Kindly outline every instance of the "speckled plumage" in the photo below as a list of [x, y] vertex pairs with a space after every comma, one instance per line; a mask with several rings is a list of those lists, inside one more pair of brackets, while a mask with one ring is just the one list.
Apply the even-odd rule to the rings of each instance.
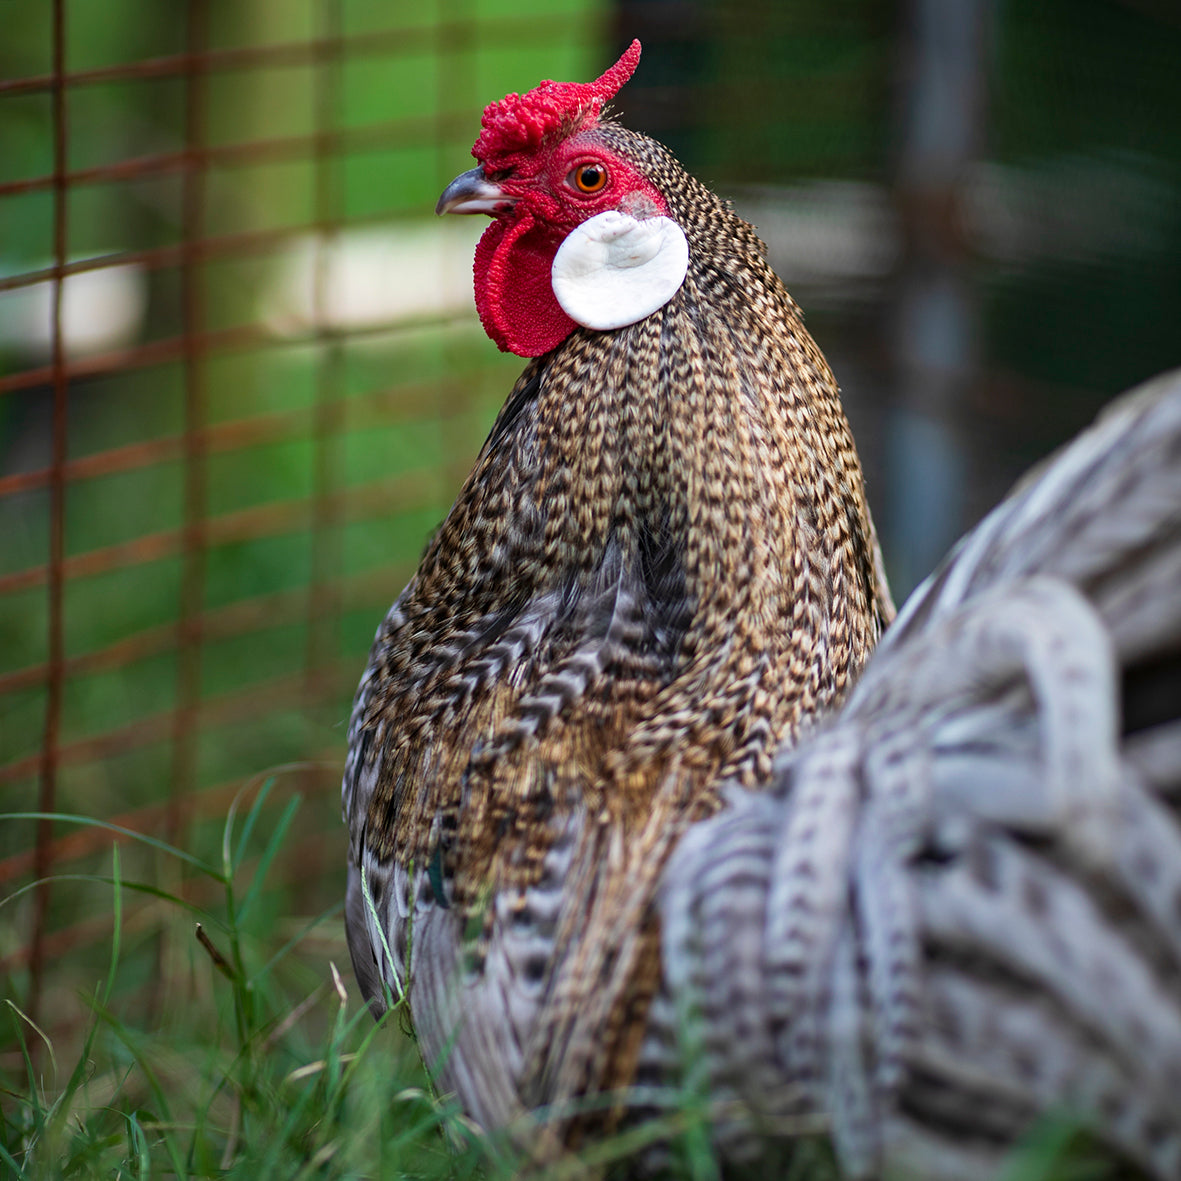
[[[354, 704], [343, 793], [351, 846], [348, 928], [354, 964], [367, 996], [407, 982], [413, 1019], [428, 1058], [475, 1119], [504, 1124], [531, 1108], [630, 1081], [660, 958], [651, 900], [660, 872], [685, 825], [717, 808], [723, 778], [754, 786], [770, 777], [772, 754], [848, 691], [892, 613], [856, 454], [831, 373], [752, 229], [650, 139], [606, 123], [599, 135], [654, 183], [691, 244], [688, 276], [669, 304], [631, 327], [602, 333], [577, 328], [558, 348], [530, 362], [507, 400], [455, 504], [379, 631]], [[361, 899], [362, 866], [374, 906]]]

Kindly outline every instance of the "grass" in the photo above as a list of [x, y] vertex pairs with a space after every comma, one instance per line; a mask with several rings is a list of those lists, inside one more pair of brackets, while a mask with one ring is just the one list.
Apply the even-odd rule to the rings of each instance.
[[[388, 1012], [376, 1024], [357, 993], [344, 944], [340, 901], [319, 913], [283, 923], [292, 871], [283, 861], [297, 846], [301, 800], [272, 777], [252, 794], [246, 789], [232, 802], [217, 835], [196, 829], [191, 850], [82, 815], [55, 814], [58, 829], [77, 825], [112, 838], [96, 872], [55, 875], [54, 891], [99, 891], [106, 899], [110, 936], [70, 949], [70, 976], [95, 982], [72, 995], [50, 992], [56, 1010], [39, 1024], [11, 998], [5, 1000], [0, 1028], [16, 1049], [0, 1060], [0, 1160], [15, 1179], [155, 1177], [200, 1178], [507, 1178], [521, 1175], [527, 1163], [507, 1136], [483, 1134], [465, 1118], [453, 1099], [438, 1095], [414, 1045], [405, 998], [387, 997]], [[557, 1179], [587, 1176], [660, 1140], [666, 1144], [679, 1176], [707, 1181], [721, 1175], [706, 1129], [711, 1104], [689, 1071], [684, 1089], [650, 1096], [663, 1116], [592, 1144], [529, 1175]], [[0, 913], [27, 902], [39, 884], [30, 882], [0, 901]], [[789, 1176], [818, 1176], [802, 1162], [827, 1159], [810, 1148], [798, 1156]], [[0, 814], [6, 825], [36, 824], [43, 813]], [[150, 873], [129, 877], [127, 864], [137, 859]]]
[[[290, 834], [300, 800], [293, 796], [276, 809], [270, 779], [240, 816], [240, 799], [229, 808], [215, 857], [206, 857], [84, 817], [57, 816], [57, 821], [103, 828], [213, 888], [216, 905], [196, 904], [192, 887], [175, 893], [154, 882], [127, 878], [120, 843], [112, 844], [107, 873], [60, 876], [57, 886], [76, 881], [108, 894], [112, 927], [107, 960], [95, 984], [74, 999], [83, 1031], [56, 1042], [9, 998], [3, 1021], [19, 1049], [4, 1077], [0, 1158], [15, 1178], [152, 1176], [269, 1178], [511, 1175], [513, 1165], [503, 1146], [473, 1132], [452, 1103], [438, 1098], [406, 1032], [405, 1003], [397, 1001], [377, 1024], [357, 996], [346, 954], [340, 967], [340, 904], [306, 920], [287, 938], [273, 924], [276, 885], [267, 881]], [[135, 904], [163, 905], [157, 948], [187, 929], [197, 977], [187, 1004], [153, 1004], [154, 989], [179, 987], [177, 981], [141, 980], [140, 955], [126, 953], [125, 924]], [[327, 928], [337, 953], [326, 960], [306, 949]], [[4, 823], [34, 822], [38, 813], [3, 816]], [[9, 907], [36, 888], [31, 884], [3, 900]]]
[[[0, 1028], [16, 1048], [0, 1060], [0, 1161], [14, 1181], [56, 1178], [274, 1178], [505, 1179], [524, 1175], [553, 1181], [596, 1176], [659, 1141], [673, 1177], [713, 1181], [723, 1175], [708, 1130], [716, 1111], [702, 1071], [693, 1069], [693, 1036], [683, 1042], [687, 1058], [681, 1087], [640, 1096], [657, 1117], [588, 1144], [543, 1168], [531, 1165], [507, 1134], [487, 1135], [466, 1119], [453, 1098], [438, 1095], [415, 1047], [405, 997], [387, 997], [387, 1013], [376, 1023], [357, 994], [343, 939], [341, 902], [289, 922], [279, 921], [290, 901], [290, 868], [282, 865], [296, 837], [302, 800], [272, 779], [235, 797], [217, 834], [196, 832], [192, 850], [86, 816], [56, 814], [59, 827], [79, 825], [112, 838], [97, 872], [55, 876], [54, 889], [84, 888], [107, 898], [110, 938], [89, 943], [91, 985], [64, 999], [58, 992], [51, 1035], [10, 997], [3, 1002]], [[1075, 1124], [1048, 1119], [1013, 1153], [997, 1181], [1113, 1181], [1118, 1176]], [[776, 1176], [792, 1181], [835, 1181], [836, 1169], [824, 1138], [808, 1133], [786, 1148]], [[31, 882], [0, 901], [0, 913], [27, 900], [38, 885]], [[155, 877], [130, 877], [126, 866], [137, 858], [156, 869]], [[37, 823], [40, 813], [8, 813], [0, 821], [9, 825]]]

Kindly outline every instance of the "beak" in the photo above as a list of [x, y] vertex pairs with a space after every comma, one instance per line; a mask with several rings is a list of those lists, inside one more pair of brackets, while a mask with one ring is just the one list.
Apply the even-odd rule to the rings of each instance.
[[459, 214], [486, 214], [493, 215], [511, 208], [517, 199], [505, 193], [498, 185], [487, 180], [482, 167], [478, 166], [456, 177], [443, 192], [436, 206], [436, 214], [452, 213]]

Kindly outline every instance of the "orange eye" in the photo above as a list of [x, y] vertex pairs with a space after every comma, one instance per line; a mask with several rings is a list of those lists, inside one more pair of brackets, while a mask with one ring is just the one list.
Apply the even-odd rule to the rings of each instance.
[[601, 165], [596, 163], [587, 163], [576, 167], [571, 174], [570, 178], [577, 189], [582, 193], [591, 194], [601, 191], [606, 185], [608, 178], [607, 170]]

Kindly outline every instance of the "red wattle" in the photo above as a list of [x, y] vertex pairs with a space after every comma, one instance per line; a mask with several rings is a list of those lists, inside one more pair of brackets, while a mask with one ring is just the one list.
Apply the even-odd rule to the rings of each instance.
[[483, 234], [476, 248], [474, 264], [475, 300], [484, 329], [500, 349], [524, 357], [538, 356], [555, 347], [573, 331], [577, 324], [561, 309], [552, 290], [551, 266], [561, 239], [526, 215], [514, 222], [494, 221]]

